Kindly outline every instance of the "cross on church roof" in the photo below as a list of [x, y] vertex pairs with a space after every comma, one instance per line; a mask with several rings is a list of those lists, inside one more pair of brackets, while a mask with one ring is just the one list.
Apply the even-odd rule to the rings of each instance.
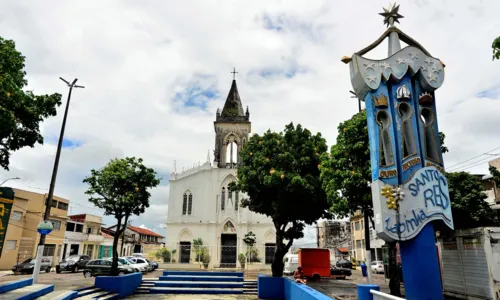
[[236, 72], [234, 67], [233, 66], [233, 71], [231, 72], [233, 75], [233, 80], [235, 80], [235, 74], [239, 72]]

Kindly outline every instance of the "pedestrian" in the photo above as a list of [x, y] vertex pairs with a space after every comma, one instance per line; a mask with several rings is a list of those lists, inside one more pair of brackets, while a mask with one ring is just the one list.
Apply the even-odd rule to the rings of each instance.
[[307, 282], [306, 278], [302, 270], [302, 266], [301, 268], [300, 265], [294, 273], [294, 278], [296, 279], [296, 283], [306, 284]]

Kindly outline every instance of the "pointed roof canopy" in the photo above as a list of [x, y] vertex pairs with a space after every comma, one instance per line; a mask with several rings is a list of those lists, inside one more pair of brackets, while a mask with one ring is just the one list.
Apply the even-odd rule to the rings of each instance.
[[221, 113], [218, 109], [217, 117], [216, 121], [221, 122], [249, 122], [249, 115], [244, 112], [240, 97], [238, 91], [235, 78], [233, 79], [232, 84], [223, 108]]

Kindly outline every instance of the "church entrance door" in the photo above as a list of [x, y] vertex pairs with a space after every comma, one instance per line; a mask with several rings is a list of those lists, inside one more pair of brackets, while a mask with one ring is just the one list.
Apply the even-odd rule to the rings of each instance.
[[191, 251], [191, 242], [180, 242], [180, 255], [179, 262], [182, 263], [190, 263]]
[[221, 234], [221, 256], [220, 267], [225, 268], [236, 268], [237, 252], [237, 234]]

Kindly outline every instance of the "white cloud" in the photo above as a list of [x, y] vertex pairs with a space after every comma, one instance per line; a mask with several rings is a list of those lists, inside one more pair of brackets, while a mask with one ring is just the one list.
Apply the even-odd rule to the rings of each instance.
[[148, 229], [150, 228], [148, 228], [143, 224], [142, 223], [139, 227], [139, 228]]
[[[100, 213], [87, 200], [83, 180], [91, 168], [102, 167], [110, 158], [128, 156], [143, 157], [147, 165], [155, 168], [164, 178], [162, 186], [152, 191], [151, 205], [142, 216], [132, 218], [133, 224], [142, 224], [162, 233], [161, 224], [165, 223], [168, 200], [168, 177], [176, 159], [178, 170], [204, 160], [208, 149], [213, 149], [214, 139], [213, 124], [216, 108], [222, 106], [230, 86], [232, 66], [236, 66], [239, 91], [244, 105], [250, 108], [253, 131], [280, 130], [290, 121], [302, 124], [313, 131], [320, 131], [331, 145], [335, 141], [337, 125], [357, 112], [357, 104], [347, 91], [351, 90], [349, 67], [339, 59], [363, 48], [378, 38], [385, 29], [378, 14], [388, 1], [271, 1], [170, 1], [141, 3], [130, 1], [53, 1], [51, 6], [38, 2], [4, 0], [0, 21], [0, 36], [15, 40], [18, 48], [25, 56], [29, 85], [36, 93], [60, 92], [65, 100], [67, 88], [57, 77], [77, 78], [87, 88], [74, 91], [65, 135], [67, 139], [82, 142], [80, 147], [63, 150], [55, 194], [72, 199], [72, 213], [83, 212]], [[445, 155], [446, 164], [451, 165], [500, 146], [499, 118], [500, 104], [500, 62], [491, 62], [491, 41], [498, 36], [500, 1], [487, 0], [475, 5], [468, 1], [439, 2], [402, 0], [400, 11], [405, 17], [398, 27], [422, 43], [429, 52], [446, 63], [446, 81], [437, 93], [440, 128], [447, 136], [446, 142], [451, 152]], [[46, 144], [18, 151], [12, 155], [11, 172], [0, 172], [2, 178], [18, 176], [24, 179], [10, 182], [13, 186], [43, 192], [48, 188], [56, 145]], [[194, 102], [206, 108], [183, 106], [175, 96], [194, 84], [218, 91], [215, 98], [200, 96]], [[58, 137], [64, 107], [60, 107], [58, 116], [43, 123], [41, 127], [45, 137]], [[371, 57], [384, 57], [386, 49], [384, 44], [371, 53]], [[467, 170], [474, 172], [487, 172], [486, 163]], [[266, 78], [258, 75], [270, 71], [282, 72]], [[270, 19], [281, 31], [268, 30]], [[299, 71], [292, 79], [284, 76], [294, 70]], [[104, 217], [105, 224], [113, 224], [113, 218]]]

